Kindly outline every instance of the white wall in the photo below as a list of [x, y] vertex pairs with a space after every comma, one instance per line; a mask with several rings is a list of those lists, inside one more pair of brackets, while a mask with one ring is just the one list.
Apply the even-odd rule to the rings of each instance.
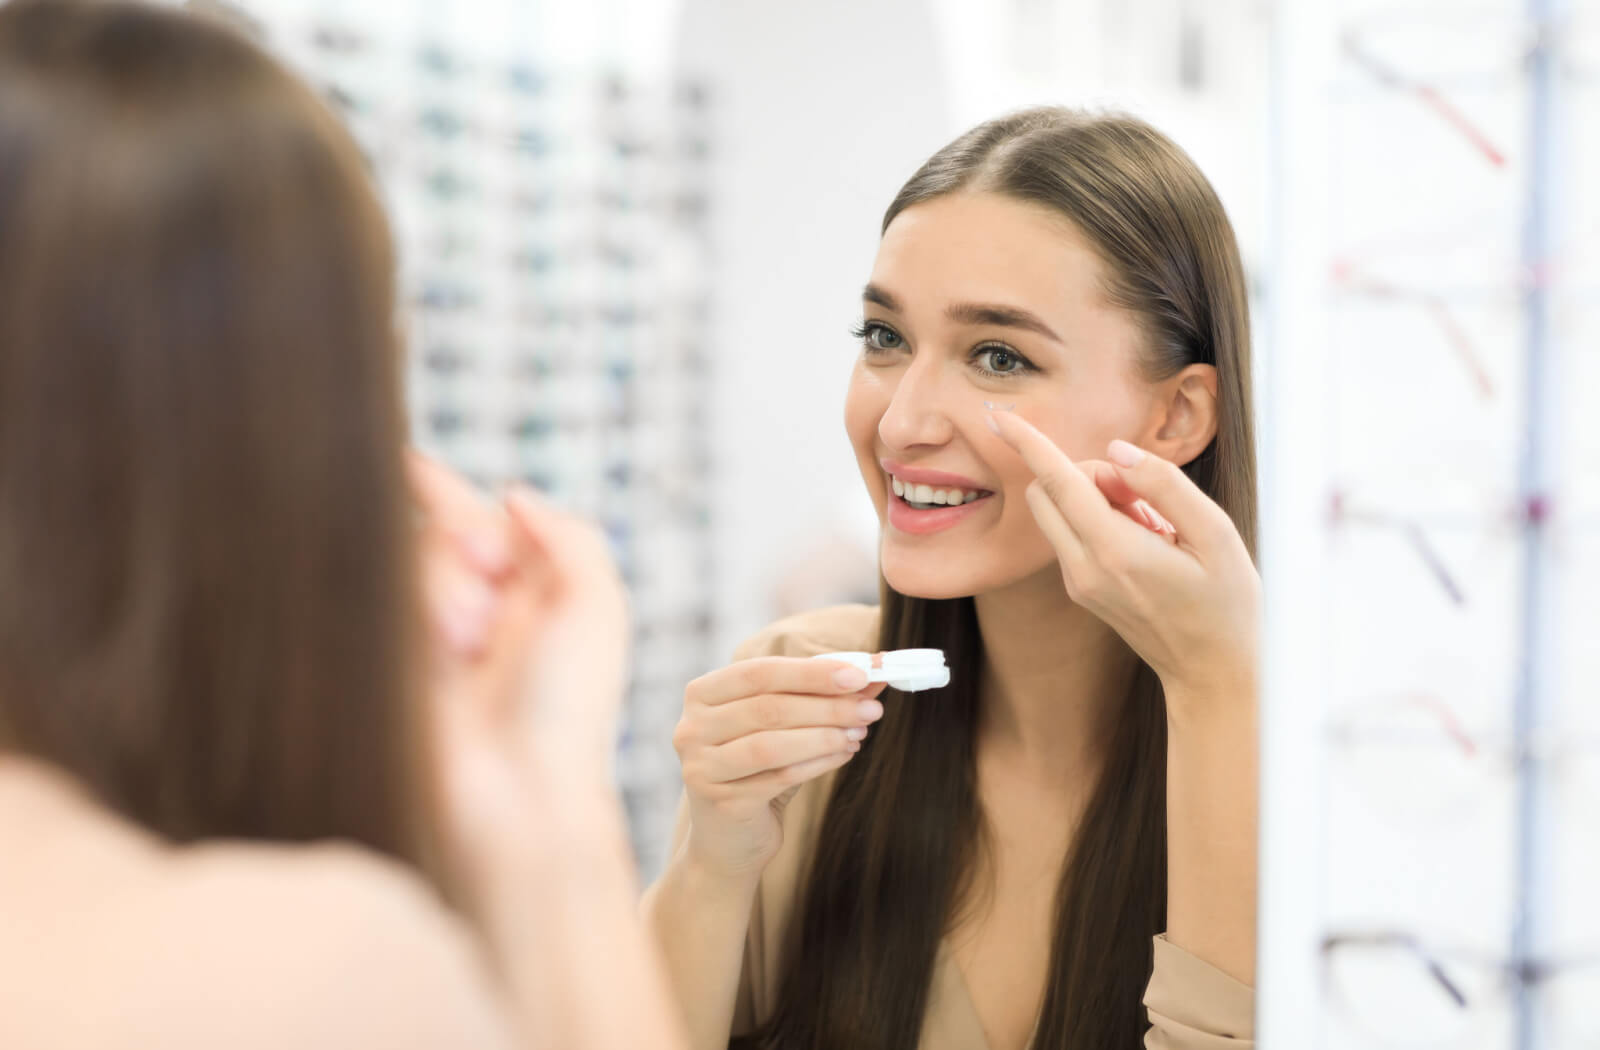
[[830, 0], [792, 5], [719, 0], [686, 0], [678, 39], [684, 67], [711, 75], [722, 86], [716, 103], [723, 154], [716, 173], [716, 383], [711, 392], [720, 479], [715, 511], [721, 557], [718, 584], [722, 654], [773, 617], [773, 590], [794, 562], [839, 535], [871, 548], [875, 523], [842, 428], [843, 395], [857, 348], [847, 331], [860, 315], [860, 290], [869, 274], [882, 213], [903, 180], [952, 134], [944, 65], [930, 8], [918, 0]]

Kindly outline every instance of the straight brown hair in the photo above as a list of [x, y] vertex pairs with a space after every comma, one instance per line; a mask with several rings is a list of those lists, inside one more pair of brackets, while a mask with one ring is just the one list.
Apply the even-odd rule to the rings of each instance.
[[[973, 599], [930, 600], [899, 594], [884, 584], [879, 648], [942, 647], [955, 673], [949, 688], [909, 704], [892, 703], [855, 760], [838, 773], [793, 928], [775, 1013], [748, 1042], [772, 1050], [913, 1050], [918, 1045], [938, 948], [971, 887], [985, 835], [976, 778], [976, 745], [983, 652]], [[1185, 470], [1190, 478], [1229, 513], [1252, 552], [1255, 540], [1256, 490], [1246, 281], [1233, 231], [1210, 184], [1177, 145], [1137, 118], [1041, 107], [980, 125], [939, 151], [906, 183], [885, 214], [884, 229], [905, 209], [951, 193], [994, 193], [1049, 208], [1079, 228], [1102, 257], [1107, 301], [1131, 313], [1146, 335], [1142, 368], [1151, 381], [1167, 378], [1194, 362], [1215, 365], [1219, 380], [1218, 434]], [[1148, 1026], [1141, 1000], [1152, 969], [1152, 937], [1166, 927], [1166, 720], [1161, 682], [1147, 665], [1139, 663], [1120, 709], [1098, 783], [1058, 881], [1050, 972], [1033, 1048], [1095, 1050], [1138, 1047]]]
[[63, 767], [111, 808], [177, 842], [223, 836], [295, 842], [340, 837], [429, 868], [433, 829], [413, 651], [420, 623], [402, 455], [405, 432], [389, 231], [358, 150], [315, 95], [246, 40], [211, 20], [135, 4], [18, 0], [0, 7], [0, 747]]

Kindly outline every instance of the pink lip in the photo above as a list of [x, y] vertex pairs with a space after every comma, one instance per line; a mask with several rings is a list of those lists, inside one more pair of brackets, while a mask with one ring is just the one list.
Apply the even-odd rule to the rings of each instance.
[[909, 467], [887, 459], [881, 459], [880, 466], [885, 472], [904, 482], [943, 488], [958, 488], [968, 491], [990, 491], [972, 479], [959, 475], [941, 471]]

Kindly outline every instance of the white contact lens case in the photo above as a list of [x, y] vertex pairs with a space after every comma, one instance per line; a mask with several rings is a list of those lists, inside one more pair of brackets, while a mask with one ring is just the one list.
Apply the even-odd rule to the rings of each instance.
[[887, 651], [881, 654], [880, 666], [874, 666], [874, 655], [870, 653], [847, 651], [820, 654], [814, 658], [850, 663], [868, 674], [870, 682], [881, 682], [901, 691], [918, 691], [946, 687], [950, 681], [950, 671], [946, 665], [943, 651], [939, 649], [906, 649]]

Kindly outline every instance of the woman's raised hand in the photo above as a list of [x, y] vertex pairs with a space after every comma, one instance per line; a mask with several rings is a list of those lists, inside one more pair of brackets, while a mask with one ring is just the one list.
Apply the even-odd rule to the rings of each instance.
[[[1229, 516], [1173, 463], [1122, 441], [1111, 442], [1107, 462], [1075, 463], [1036, 428], [1015, 414], [1000, 412], [991, 415], [997, 433], [1020, 454], [1037, 478], [1026, 491], [1030, 508], [1057, 555], [1069, 596], [1113, 627], [1162, 679], [1169, 698], [1225, 694], [1255, 678], [1261, 583], [1247, 548]], [[1142, 500], [1171, 526], [1169, 530], [1137, 524], [1127, 508]]]
[[623, 589], [602, 537], [590, 526], [540, 503], [529, 491], [514, 491], [501, 506], [486, 500], [444, 466], [413, 453], [408, 464], [421, 522], [419, 541], [430, 642], [428, 655], [434, 722], [449, 822], [468, 858], [521, 829], [533, 830], [529, 806], [548, 808], [551, 800], [532, 796], [552, 786], [586, 797], [609, 792], [618, 716], [626, 677], [627, 614]]

